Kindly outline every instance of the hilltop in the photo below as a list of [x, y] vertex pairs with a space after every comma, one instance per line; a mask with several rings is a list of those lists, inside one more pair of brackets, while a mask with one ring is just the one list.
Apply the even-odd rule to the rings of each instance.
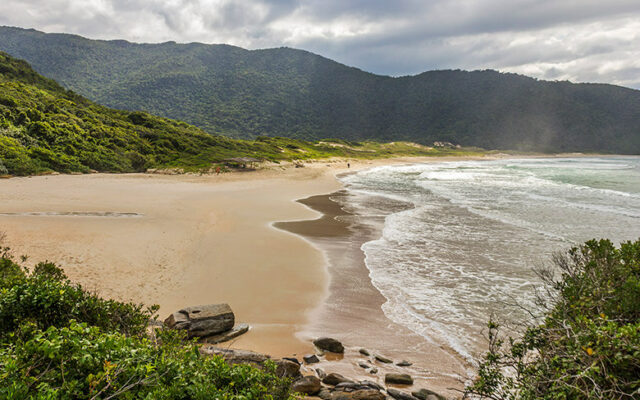
[[493, 71], [432, 71], [413, 76], [395, 78], [368, 73], [306, 51], [287, 48], [248, 50], [233, 46], [167, 42], [158, 44], [138, 44], [120, 40], [110, 41], [92, 40], [73, 35], [53, 34], [3, 26], [0, 30], [0, 49], [31, 63], [37, 71], [96, 102], [119, 109], [140, 110], [188, 122], [210, 133], [248, 139], [260, 136], [284, 136], [312, 140], [335, 136], [345, 140], [412, 141], [425, 144], [438, 140], [485, 148], [551, 152], [583, 151], [640, 154], [640, 91], [612, 85], [541, 81], [524, 76]]

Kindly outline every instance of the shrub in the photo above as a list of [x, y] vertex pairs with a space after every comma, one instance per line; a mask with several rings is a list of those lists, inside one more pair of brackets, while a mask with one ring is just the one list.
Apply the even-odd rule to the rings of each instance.
[[103, 299], [96, 295], [87, 291], [80, 285], [71, 283], [61, 269], [54, 264], [46, 262], [38, 264], [30, 275], [24, 273], [22, 269], [8, 257], [2, 257], [0, 261], [0, 294], [0, 337], [8, 335], [25, 321], [30, 321], [39, 328], [45, 329], [51, 326], [66, 326], [71, 319], [88, 323], [108, 331], [117, 331], [130, 335], [141, 335], [145, 332], [147, 324], [157, 310], [157, 306], [147, 307], [140, 304], [126, 303]]
[[492, 399], [628, 399], [640, 398], [640, 241], [622, 243], [618, 249], [608, 240], [593, 240], [554, 258], [554, 265], [561, 275], [557, 279], [552, 269], [541, 270], [539, 274], [543, 281], [546, 295], [538, 300], [544, 316], [542, 324], [530, 326], [521, 337], [504, 339], [499, 333], [499, 326], [491, 321], [489, 325], [489, 351], [480, 364], [476, 381], [467, 388], [467, 394]]
[[[195, 342], [187, 342], [183, 331], [158, 330], [152, 338], [144, 334], [149, 320], [158, 308], [103, 299], [70, 282], [62, 270], [55, 263], [45, 262], [37, 264], [30, 274], [12, 259], [8, 246], [0, 249], [0, 399], [163, 399], [167, 400], [208, 399], [239, 399], [292, 400], [289, 380], [277, 378], [275, 364], [267, 362], [262, 369], [246, 365], [229, 366], [219, 357], [202, 356]], [[0, 232], [0, 246], [4, 237]]]
[[248, 365], [229, 366], [221, 358], [201, 356], [195, 344], [182, 345], [180, 336], [171, 331], [161, 333], [161, 340], [155, 344], [145, 338], [129, 337], [117, 332], [109, 333], [102, 332], [99, 328], [71, 320], [65, 327], [50, 327], [44, 331], [31, 324], [24, 324], [17, 330], [14, 344], [0, 351], [0, 374], [3, 383], [0, 387], [0, 398], [19, 399], [32, 397], [58, 399], [66, 398], [81, 399], [109, 398], [136, 399], [289, 399], [289, 381], [275, 378], [275, 365], [268, 364], [264, 371]]

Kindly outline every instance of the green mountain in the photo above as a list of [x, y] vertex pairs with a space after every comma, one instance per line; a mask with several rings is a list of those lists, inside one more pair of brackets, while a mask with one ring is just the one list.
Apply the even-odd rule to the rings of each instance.
[[37, 74], [27, 63], [0, 52], [0, 174], [25, 175], [49, 171], [70, 172], [88, 172], [92, 170], [112, 172], [127, 172], [142, 171], [151, 167], [197, 170], [210, 169], [213, 165], [229, 158], [250, 157], [274, 161], [334, 157], [349, 157], [372, 158], [396, 155], [435, 155], [458, 154], [469, 150], [431, 149], [409, 143], [352, 143], [335, 140], [308, 142], [287, 138], [260, 137], [253, 141], [231, 139], [223, 136], [212, 135], [183, 122], [157, 117], [144, 112], [115, 110], [96, 104], [73, 92], [63, 88], [54, 81]]
[[591, 151], [625, 153], [640, 153], [640, 91], [606, 84], [580, 84], [540, 81], [523, 76], [492, 71], [431, 71], [419, 75], [395, 78], [367, 73], [305, 51], [283, 48], [250, 51], [228, 45], [178, 44], [171, 42], [156, 44], [136, 44], [123, 41], [98, 41], [67, 34], [47, 34], [33, 30], [4, 27], [0, 29], [0, 49], [29, 62], [42, 74], [95, 101], [118, 109], [141, 110], [186, 121], [209, 132], [240, 138], [253, 138], [259, 135], [286, 136], [307, 139], [338, 137], [348, 140], [372, 139], [381, 141], [404, 140], [427, 143], [439, 140], [487, 148], [547, 151]]

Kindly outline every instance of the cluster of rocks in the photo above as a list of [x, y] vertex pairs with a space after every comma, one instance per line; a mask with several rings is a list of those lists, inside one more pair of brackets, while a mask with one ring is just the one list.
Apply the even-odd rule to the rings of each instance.
[[[315, 368], [312, 375], [304, 376], [301, 372], [301, 362], [296, 358], [284, 358], [274, 360], [277, 367], [276, 372], [278, 376], [292, 379], [292, 391], [307, 395], [309, 399], [336, 400], [383, 400], [389, 397], [398, 400], [443, 400], [443, 397], [427, 389], [423, 389], [406, 392], [387, 385], [396, 385], [405, 388], [413, 385], [414, 381], [410, 374], [390, 372], [384, 375], [385, 387], [369, 380], [353, 380], [336, 373], [326, 373], [322, 368]], [[199, 351], [204, 355], [215, 355], [221, 357], [229, 364], [251, 364], [261, 368], [270, 356], [250, 351], [220, 348], [213, 345], [234, 338], [248, 331], [249, 327], [245, 324], [235, 325], [235, 315], [228, 304], [212, 304], [185, 308], [173, 313], [164, 322], [164, 327], [185, 330], [189, 338], [197, 337], [202, 344]], [[326, 353], [344, 353], [344, 346], [339, 341], [332, 338], [323, 337], [312, 341], [320, 354], [309, 354], [302, 358], [307, 367], [320, 362], [320, 357]], [[372, 354], [365, 349], [360, 349], [359, 354], [370, 358], [365, 361], [361, 361], [357, 364], [375, 376], [379, 370], [373, 365], [374, 361], [384, 364], [393, 364], [392, 360], [380, 354]], [[404, 360], [394, 364], [400, 367], [411, 366], [410, 362]]]
[[164, 322], [165, 327], [173, 329], [185, 330], [189, 338], [198, 338], [199, 342], [213, 344], [225, 342], [237, 337], [245, 333], [249, 330], [249, 325], [245, 324], [235, 324], [235, 316], [231, 308], [228, 304], [208, 304], [210, 305], [195, 306], [182, 309], [171, 314]]

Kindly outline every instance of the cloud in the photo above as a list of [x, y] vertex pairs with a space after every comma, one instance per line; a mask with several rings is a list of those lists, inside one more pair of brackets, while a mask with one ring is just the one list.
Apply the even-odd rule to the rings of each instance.
[[432, 69], [492, 69], [521, 73], [543, 79], [605, 82], [640, 88], [640, 23], [640, 6], [636, 0], [446, 0], [400, 0], [392, 2], [384, 0], [97, 0], [3, 0], [0, 4], [0, 24], [33, 28], [50, 32], [68, 32], [99, 39], [124, 39], [140, 42], [159, 42], [171, 40], [179, 42], [229, 43], [251, 49], [284, 46], [302, 48], [371, 72], [393, 75], [413, 74]]

